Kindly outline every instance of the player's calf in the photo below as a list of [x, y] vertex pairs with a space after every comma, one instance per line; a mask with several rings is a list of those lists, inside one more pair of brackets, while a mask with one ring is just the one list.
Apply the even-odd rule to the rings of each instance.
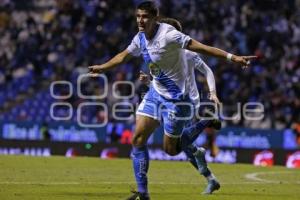
[[206, 159], [205, 158], [205, 154], [206, 152], [204, 148], [197, 148], [197, 150], [194, 154], [198, 167], [199, 172], [207, 179], [208, 183], [208, 184], [205, 190], [202, 194], [212, 194], [214, 191], [219, 189], [220, 187], [220, 185], [213, 173], [210, 170], [207, 165]]

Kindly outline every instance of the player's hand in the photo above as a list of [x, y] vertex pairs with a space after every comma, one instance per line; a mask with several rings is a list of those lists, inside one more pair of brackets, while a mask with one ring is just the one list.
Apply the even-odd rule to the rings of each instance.
[[243, 69], [247, 68], [251, 64], [251, 60], [253, 60], [257, 58], [257, 56], [239, 56], [233, 55], [231, 60], [234, 62], [243, 66]]
[[219, 105], [221, 104], [221, 103], [216, 94], [216, 91], [211, 91], [209, 94], [209, 99], [213, 101]]
[[149, 84], [150, 81], [148, 75], [146, 74], [142, 71], [140, 71], [139, 78], [140, 81], [145, 84]]
[[95, 65], [87, 67], [89, 68], [89, 73], [88, 74], [94, 77], [102, 73], [104, 73], [104, 70], [101, 65]]

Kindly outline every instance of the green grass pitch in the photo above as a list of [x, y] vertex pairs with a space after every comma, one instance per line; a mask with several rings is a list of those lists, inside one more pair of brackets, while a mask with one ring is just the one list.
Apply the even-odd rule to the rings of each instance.
[[[98, 158], [82, 158], [48, 157], [0, 156], [0, 200], [41, 200], [39, 199], [51, 200], [123, 200], [130, 195], [130, 189], [135, 187], [130, 159], [102, 160]], [[210, 164], [210, 167], [218, 178], [222, 185], [220, 190], [212, 195], [208, 196], [201, 195], [202, 190], [206, 187], [206, 182], [188, 162], [151, 161], [149, 173], [149, 188], [152, 200], [199, 200], [204, 199], [215, 200], [269, 200], [300, 200], [300, 170], [293, 170], [282, 167], [255, 167], [251, 165], [236, 164], [232, 165], [226, 164]]]

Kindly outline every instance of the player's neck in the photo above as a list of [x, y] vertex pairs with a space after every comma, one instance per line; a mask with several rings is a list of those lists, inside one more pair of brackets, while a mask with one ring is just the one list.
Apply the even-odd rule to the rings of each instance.
[[157, 22], [154, 26], [153, 24], [152, 30], [151, 28], [148, 32], [145, 32], [145, 33], [147, 40], [149, 40], [153, 39], [157, 32], [159, 27], [159, 25]]

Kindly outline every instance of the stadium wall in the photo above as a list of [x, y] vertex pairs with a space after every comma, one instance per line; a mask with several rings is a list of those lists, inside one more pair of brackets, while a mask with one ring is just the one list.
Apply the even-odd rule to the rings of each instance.
[[[131, 145], [117, 144], [94, 143], [70, 142], [31, 141], [17, 140], [2, 140], [0, 142], [0, 155], [16, 155], [39, 156], [51, 156], [56, 155], [69, 157], [86, 156], [98, 157], [103, 159], [118, 158], [129, 158], [131, 151]], [[220, 148], [219, 152], [216, 157], [211, 157], [208, 150], [206, 157], [209, 162], [227, 163], [231, 164], [236, 163], [252, 163], [258, 166], [264, 166], [283, 165], [292, 168], [300, 168], [300, 151], [293, 150], [273, 149], [267, 149], [263, 150], [253, 149], [229, 148]], [[184, 153], [182, 153], [176, 156], [170, 156], [165, 153], [160, 145], [150, 145], [149, 150], [150, 158], [153, 160], [169, 160], [186, 161], [187, 159]]]

